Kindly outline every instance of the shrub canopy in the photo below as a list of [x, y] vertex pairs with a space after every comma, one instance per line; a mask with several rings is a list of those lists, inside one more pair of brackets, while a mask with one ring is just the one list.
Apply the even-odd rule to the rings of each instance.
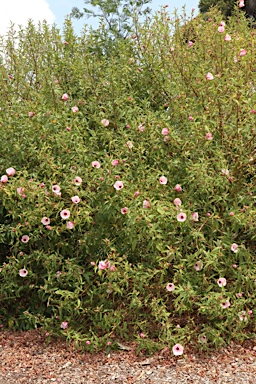
[[[70, 21], [66, 21], [62, 34], [44, 23], [36, 26], [31, 22], [17, 33], [11, 29], [7, 38], [1, 40], [2, 62], [0, 69], [0, 128], [1, 132], [0, 165], [3, 176], [0, 185], [0, 251], [1, 263], [0, 313], [2, 324], [18, 330], [42, 325], [49, 336], [60, 334], [92, 350], [102, 347], [111, 340], [113, 347], [118, 339], [137, 340], [139, 349], [151, 351], [164, 345], [192, 343], [207, 348], [225, 343], [232, 339], [242, 340], [254, 334], [256, 230], [255, 213], [255, 59], [256, 38], [244, 17], [233, 16], [227, 26], [222, 22], [221, 15], [214, 11], [209, 14], [209, 20], [184, 15], [171, 17], [164, 8], [139, 26], [127, 39], [117, 39], [106, 51], [104, 28], [94, 32], [87, 29], [77, 38]], [[185, 24], [192, 20], [194, 39], [184, 43], [183, 32]]]

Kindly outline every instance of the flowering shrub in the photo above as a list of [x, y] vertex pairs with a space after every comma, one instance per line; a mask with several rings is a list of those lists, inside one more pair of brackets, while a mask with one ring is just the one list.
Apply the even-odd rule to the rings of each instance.
[[0, 185], [0, 261], [1, 265], [0, 316], [5, 327], [24, 329], [37, 326], [45, 327], [47, 337], [60, 334], [91, 351], [104, 347], [115, 348], [117, 339], [137, 340], [139, 349], [150, 351], [168, 345], [175, 355], [181, 355], [191, 342], [203, 349], [253, 336], [255, 329], [255, 258], [256, 254], [255, 193], [255, 113], [256, 105], [254, 81], [256, 37], [240, 14], [239, 23], [235, 17], [223, 26], [220, 14], [212, 12], [209, 21], [199, 17], [193, 21], [197, 39], [189, 45], [180, 39], [182, 26], [176, 16], [172, 19], [165, 8], [138, 28], [134, 38], [117, 41], [108, 55], [96, 49], [99, 36], [85, 30], [81, 37], [76, 38], [69, 20], [65, 24], [62, 37], [55, 27], [28, 25], [27, 30], [20, 30], [18, 42], [13, 30], [2, 43], [0, 131], [2, 139], [0, 165], [2, 174]]

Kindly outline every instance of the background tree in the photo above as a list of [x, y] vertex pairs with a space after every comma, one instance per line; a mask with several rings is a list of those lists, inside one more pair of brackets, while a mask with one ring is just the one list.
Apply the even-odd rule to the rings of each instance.
[[[234, 10], [235, 5], [238, 5], [239, 1], [235, 0], [200, 0], [200, 1], [198, 6], [201, 13], [205, 13], [209, 11], [211, 7], [217, 6], [221, 11], [225, 17], [227, 17], [231, 16]], [[256, 0], [244, 0], [244, 7], [241, 7], [242, 10], [246, 12], [247, 15], [256, 18]]]
[[237, 1], [235, 0], [200, 0], [199, 4], [198, 6], [201, 13], [205, 13], [209, 11], [211, 7], [217, 6], [226, 17], [231, 16], [232, 13], [234, 9], [235, 4], [237, 4]]
[[83, 8], [82, 11], [75, 7], [72, 8], [71, 17], [79, 19], [83, 17], [88, 18], [92, 17], [101, 19], [105, 23], [108, 32], [109, 32], [116, 37], [120, 37], [125, 38], [127, 34], [131, 31], [131, 28], [135, 21], [137, 21], [140, 16], [144, 16], [150, 13], [151, 9], [145, 6], [151, 2], [151, 0], [133, 0], [129, 1], [121, 0], [84, 0], [85, 5], [87, 5], [91, 8]]

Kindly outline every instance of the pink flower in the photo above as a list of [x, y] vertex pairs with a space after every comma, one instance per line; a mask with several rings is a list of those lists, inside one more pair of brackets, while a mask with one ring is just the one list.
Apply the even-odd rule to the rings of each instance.
[[79, 109], [78, 108], [77, 106], [73, 106], [71, 109], [73, 113], [77, 113]]
[[231, 36], [227, 34], [226, 34], [224, 38], [224, 41], [231, 41]]
[[234, 242], [231, 246], [231, 251], [233, 251], [235, 253], [239, 252], [238, 251], [238, 245], [235, 243]]
[[221, 303], [222, 308], [227, 308], [231, 306], [229, 305], [231, 305], [229, 300], [225, 300], [227, 301]]
[[206, 80], [212, 80], [215, 78], [213, 76], [209, 71], [206, 75]]
[[143, 208], [146, 209], [150, 208], [150, 204], [148, 200], [144, 200], [143, 203]]
[[41, 221], [42, 224], [45, 225], [49, 225], [50, 223], [50, 219], [47, 217], [43, 217]]
[[220, 26], [221, 26], [225, 27], [225, 22], [223, 21], [221, 21], [219, 25]]
[[88, 339], [86, 342], [86, 345], [90, 345], [91, 343]]
[[80, 202], [80, 198], [77, 196], [73, 196], [71, 199], [73, 203], [78, 204]]
[[98, 265], [98, 269], [101, 270], [107, 269], [109, 266], [109, 262], [107, 261], [100, 261]]
[[73, 229], [74, 227], [74, 222], [68, 221], [66, 224], [67, 229]]
[[134, 148], [133, 147], [133, 142], [131, 141], [127, 141], [126, 146], [130, 149]]
[[74, 180], [74, 184], [78, 186], [81, 185], [82, 181], [82, 179], [78, 176], [76, 176]]
[[121, 209], [121, 213], [123, 214], [127, 214], [128, 212], [128, 207], [125, 207]]
[[114, 160], [110, 163], [114, 166], [117, 166], [119, 164], [119, 160]]
[[44, 185], [46, 184], [42, 183], [40, 185], [41, 188], [44, 188], [46, 186]]
[[211, 215], [211, 213], [209, 212], [205, 215], [208, 217], [212, 216]]
[[114, 272], [116, 268], [115, 267], [114, 265], [111, 265], [110, 268], [109, 268], [111, 272]]
[[24, 235], [21, 237], [21, 241], [24, 243], [28, 243], [29, 239], [29, 236], [28, 235]]
[[60, 214], [61, 218], [67, 220], [70, 216], [70, 211], [66, 209], [65, 209], [61, 211]]
[[175, 285], [172, 283], [168, 283], [166, 286], [166, 290], [169, 292], [171, 292], [175, 290]]
[[192, 220], [196, 222], [200, 219], [199, 218], [198, 212], [193, 212], [192, 215]]
[[219, 287], [223, 287], [227, 285], [225, 284], [227, 283], [225, 278], [220, 278], [217, 280], [217, 285], [218, 283]]
[[140, 192], [139, 194], [139, 191], [135, 191], [133, 196], [135, 197], [139, 196]]
[[242, 322], [243, 320], [243, 322], [247, 322], [248, 318], [247, 319], [246, 312], [244, 311], [242, 311], [238, 313], [239, 320]]
[[167, 184], [167, 178], [165, 176], [161, 176], [159, 179], [160, 184], [164, 185]]
[[239, 55], [240, 57], [241, 55], [241, 57], [246, 55], [247, 53], [248, 52], [244, 49], [241, 49]]
[[24, 191], [24, 188], [20, 187], [17, 188], [17, 193], [20, 195], [22, 195]]
[[230, 216], [234, 216], [234, 212], [232, 210], [229, 214]]
[[229, 170], [227, 169], [222, 169], [221, 171], [223, 175], [228, 176], [229, 176]]
[[45, 225], [47, 226], [45, 227], [47, 230], [51, 230], [53, 228], [49, 225]]
[[3, 175], [2, 177], [1, 175], [1, 182], [3, 183], [7, 183], [8, 181], [8, 176], [7, 175]]
[[100, 162], [96, 161], [94, 161], [91, 163], [94, 168], [100, 168], [101, 164], [100, 166]]
[[7, 168], [6, 171], [7, 175], [10, 176], [10, 177], [15, 175], [16, 171], [13, 167], [9, 167], [11, 168]]
[[194, 119], [190, 114], [188, 118], [190, 121], [193, 121]]
[[202, 335], [199, 337], [199, 341], [202, 343], [206, 343], [207, 339], [206, 335]]
[[114, 185], [114, 188], [117, 190], [121, 190], [124, 186], [122, 181], [116, 181]]
[[232, 264], [232, 266], [235, 270], [237, 267], [237, 265], [236, 264]]
[[30, 111], [28, 114], [28, 115], [31, 119], [35, 114], [34, 112]]
[[182, 191], [182, 187], [178, 184], [176, 184], [176, 187], [175, 185], [174, 189], [176, 192], [181, 192]]
[[237, 293], [237, 297], [240, 298], [244, 295], [241, 293]]
[[245, 6], [244, 1], [245, 0], [240, 0], [238, 6], [240, 8], [244, 7]]
[[141, 332], [139, 335], [141, 338], [145, 338], [147, 336], [145, 334]]
[[203, 263], [201, 261], [197, 261], [194, 266], [195, 270], [197, 271], [201, 271], [203, 268]]
[[169, 134], [169, 129], [167, 128], [163, 128], [162, 131], [162, 135], [166, 135], [165, 136]]
[[69, 95], [66, 93], [65, 92], [62, 96], [62, 100], [65, 101], [67, 101], [69, 99]]
[[206, 132], [205, 139], [210, 140], [214, 139], [213, 138], [212, 134], [209, 132], [207, 134]]
[[71, 128], [70, 127], [66, 127], [66, 130], [69, 131], [70, 131]]
[[195, 44], [191, 41], [188, 42], [188, 47], [191, 47]]
[[65, 330], [66, 329], [68, 328], [68, 322], [66, 321], [64, 321], [62, 322], [60, 327]]
[[218, 32], [223, 33], [224, 33], [225, 29], [224, 26], [219, 26], [218, 28]]
[[175, 198], [173, 202], [176, 207], [182, 206], [181, 205], [182, 203], [180, 199], [179, 198]]
[[141, 133], [142, 132], [145, 130], [145, 126], [143, 124], [139, 124], [138, 129]]
[[52, 192], [56, 194], [59, 194], [61, 189], [60, 188], [58, 185], [53, 185], [52, 188]]
[[100, 121], [102, 122], [100, 123], [102, 123], [104, 127], [107, 127], [109, 124], [109, 120], [105, 119], [104, 119]]
[[22, 277], [26, 277], [28, 273], [28, 271], [24, 268], [19, 271], [19, 275]]
[[182, 345], [178, 344], [177, 344], [173, 346], [172, 351], [175, 356], [178, 356], [183, 354], [184, 349]]
[[186, 219], [186, 214], [182, 212], [178, 214], [177, 217], [177, 221], [180, 222], [184, 222]]

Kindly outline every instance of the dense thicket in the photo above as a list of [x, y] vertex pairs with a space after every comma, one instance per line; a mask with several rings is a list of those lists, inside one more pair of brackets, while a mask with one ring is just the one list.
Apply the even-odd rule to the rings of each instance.
[[0, 281], [0, 317], [5, 328], [26, 329], [36, 326], [44, 327], [49, 337], [60, 334], [93, 351], [121, 339], [137, 340], [139, 349], [152, 350], [179, 343], [188, 348], [190, 343], [208, 348], [228, 342], [232, 339], [242, 340], [255, 334], [255, 241], [256, 235], [255, 212], [255, 58], [256, 38], [244, 17], [233, 17], [226, 26], [219, 13], [211, 11], [206, 21], [201, 15], [192, 22], [197, 38], [184, 44], [183, 27], [191, 18], [173, 18], [163, 9], [142, 25], [138, 24], [128, 38], [114, 40], [111, 49], [106, 50], [105, 40], [107, 36], [104, 27], [93, 33], [86, 29], [79, 37], [75, 36], [71, 23], [66, 21], [62, 35], [55, 27], [29, 24], [17, 34], [10, 29], [8, 38], [1, 41], [2, 63], [0, 67], [0, 131], [1, 135], [0, 164], [2, 175], [0, 187]]

